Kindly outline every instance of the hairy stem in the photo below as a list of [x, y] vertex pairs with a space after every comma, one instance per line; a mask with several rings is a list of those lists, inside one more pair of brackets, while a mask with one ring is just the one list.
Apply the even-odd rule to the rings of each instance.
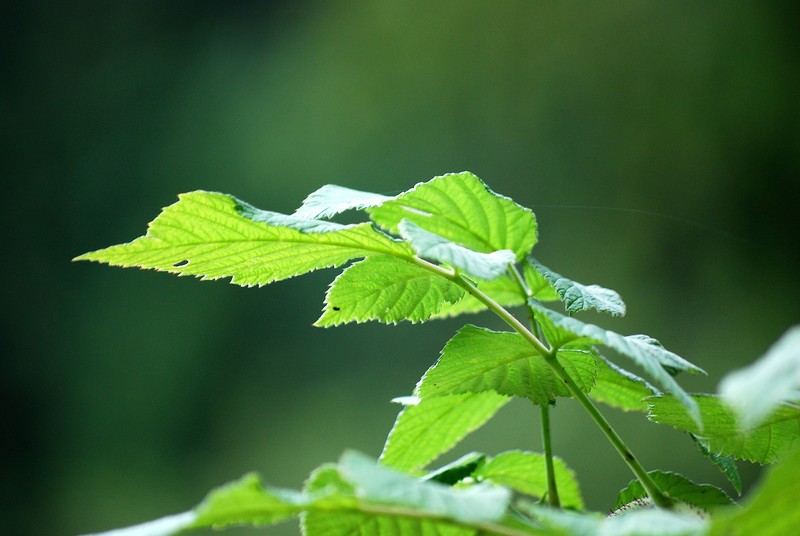
[[546, 474], [548, 494], [548, 501], [551, 506], [560, 509], [561, 505], [557, 487], [554, 469], [550, 430], [550, 422], [549, 405], [541, 405], [540, 408], [542, 440], [545, 459]]
[[581, 405], [600, 429], [641, 484], [655, 505], [664, 508], [672, 508], [672, 502], [649, 476], [641, 464], [614, 429], [559, 362], [556, 356], [557, 350], [549, 348], [514, 316], [457, 271], [447, 269], [414, 256], [413, 262], [451, 280], [485, 305], [525, 339], [544, 359], [562, 381], [573, 396]]

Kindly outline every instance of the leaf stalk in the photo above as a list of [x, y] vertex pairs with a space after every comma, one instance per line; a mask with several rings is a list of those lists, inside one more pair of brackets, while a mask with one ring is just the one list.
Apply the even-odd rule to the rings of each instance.
[[549, 348], [508, 311], [457, 271], [447, 269], [414, 256], [413, 262], [449, 279], [476, 298], [524, 338], [543, 358], [600, 429], [641, 484], [655, 505], [669, 510], [673, 503], [669, 497], [663, 493], [619, 435], [558, 361], [556, 356], [558, 348]]

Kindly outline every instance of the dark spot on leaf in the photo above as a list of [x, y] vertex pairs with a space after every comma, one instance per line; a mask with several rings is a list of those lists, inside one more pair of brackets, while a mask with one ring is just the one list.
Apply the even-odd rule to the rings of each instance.
[[185, 266], [189, 264], [189, 261], [187, 260], [183, 260], [173, 264], [173, 267], [178, 268]]
[[340, 311], [340, 307], [334, 306], [331, 308], [335, 311]]

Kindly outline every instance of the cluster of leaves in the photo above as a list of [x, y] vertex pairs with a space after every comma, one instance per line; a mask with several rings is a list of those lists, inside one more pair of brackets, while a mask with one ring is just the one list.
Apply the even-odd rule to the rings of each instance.
[[[800, 481], [800, 457], [791, 454], [791, 444], [800, 433], [800, 408], [795, 404], [800, 386], [800, 327], [786, 335], [752, 371], [731, 374], [721, 386], [721, 395], [691, 395], [674, 378], [680, 372], [703, 374], [702, 370], [645, 335], [622, 335], [572, 317], [587, 309], [623, 316], [626, 307], [617, 292], [594, 285], [582, 285], [551, 270], [530, 256], [538, 235], [533, 212], [490, 190], [480, 179], [467, 172], [440, 176], [393, 197], [328, 185], [316, 191], [291, 216], [260, 210], [227, 194], [198, 191], [181, 195], [178, 202], [164, 209], [140, 239], [77, 257], [118, 266], [146, 268], [209, 279], [229, 278], [236, 285], [259, 286], [319, 269], [351, 264], [331, 283], [317, 327], [354, 322], [418, 322], [490, 309], [513, 329], [504, 333], [470, 325], [462, 327], [443, 349], [437, 362], [424, 374], [411, 395], [396, 400], [403, 405], [378, 462], [349, 451], [338, 463], [315, 469], [301, 492], [264, 487], [253, 474], [216, 490], [194, 510], [121, 531], [130, 535], [167, 535], [194, 528], [247, 524], [265, 527], [298, 516], [307, 536], [409, 534], [453, 535], [606, 534], [721, 534], [735, 526], [754, 526], [785, 505], [785, 494]], [[524, 398], [546, 410], [558, 397], [575, 397], [601, 420], [591, 400], [636, 413], [686, 432], [741, 492], [735, 458], [761, 463], [783, 462], [742, 509], [723, 491], [669, 472], [641, 473], [618, 497], [619, 514], [609, 517], [584, 511], [577, 480], [564, 462], [547, 454], [513, 451], [495, 455], [473, 454], [434, 470], [429, 465], [494, 416], [513, 397]], [[664, 508], [624, 508], [651, 495], [653, 486], [668, 498], [712, 513], [711, 517]], [[639, 367], [653, 384], [611, 361], [599, 351], [602, 346]], [[365, 212], [370, 221], [345, 226], [330, 219], [349, 209]], [[529, 328], [508, 311], [519, 307], [528, 314]], [[560, 502], [541, 503], [557, 486]], [[565, 315], [543, 305], [549, 302], [563, 303]], [[625, 447], [617, 445], [624, 458], [634, 458]]]

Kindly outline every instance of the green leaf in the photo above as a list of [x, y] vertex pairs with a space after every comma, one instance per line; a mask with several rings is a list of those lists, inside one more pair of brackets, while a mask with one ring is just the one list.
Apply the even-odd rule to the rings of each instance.
[[[660, 489], [670, 497], [696, 506], [707, 511], [713, 508], [734, 504], [732, 500], [723, 490], [709, 484], [698, 484], [677, 473], [656, 470], [647, 472]], [[638, 499], [642, 499], [648, 496], [641, 483], [637, 480], [632, 480], [627, 487], [620, 491], [614, 508], [615, 510]]]
[[387, 439], [380, 460], [386, 466], [405, 471], [420, 469], [453, 447], [467, 435], [481, 426], [511, 399], [491, 391], [480, 393], [466, 393], [432, 397], [418, 400], [416, 404], [406, 406], [400, 413]]
[[648, 406], [644, 399], [661, 393], [643, 379], [619, 367], [602, 356], [598, 356], [598, 373], [594, 388], [589, 392], [589, 396], [593, 399], [624, 411], [647, 411]]
[[336, 185], [330, 184], [322, 187], [308, 195], [294, 215], [306, 219], [328, 218], [351, 209], [363, 209], [379, 205], [392, 198], [378, 194], [360, 191]]
[[181, 275], [192, 275], [211, 280], [230, 277], [232, 283], [245, 286], [262, 285], [322, 268], [339, 266], [352, 259], [377, 254], [408, 258], [413, 254], [408, 245], [389, 238], [367, 223], [347, 226], [316, 220], [310, 220], [258, 210], [234, 197], [217, 193], [198, 191], [180, 195], [178, 202], [166, 208], [149, 226], [146, 235], [126, 244], [121, 244], [79, 256], [74, 260], [92, 260], [118, 266], [154, 269]]
[[770, 468], [754, 490], [749, 495], [743, 508], [730, 508], [714, 517], [709, 536], [782, 536], [796, 533], [800, 522], [800, 510], [797, 506], [797, 499], [800, 495], [800, 451], [796, 451], [782, 463]]
[[[543, 358], [516, 332], [496, 332], [467, 324], [447, 343], [437, 363], [427, 371], [417, 387], [416, 394], [422, 398], [456, 393], [493, 391], [505, 395], [527, 398], [539, 405], [548, 404], [558, 396], [567, 397], [571, 396], [563, 382], [557, 378]], [[594, 354], [586, 350], [571, 349], [558, 352], [558, 360], [582, 390], [589, 391], [594, 385], [597, 366]]]
[[647, 400], [650, 408], [648, 417], [655, 422], [672, 426], [678, 429], [692, 433], [707, 441], [710, 451], [758, 463], [774, 463], [783, 457], [800, 433], [800, 408], [789, 405], [783, 405], [759, 426], [745, 432], [741, 431], [737, 424], [733, 411], [716, 395], [691, 395], [699, 407], [705, 427], [701, 433], [693, 419], [688, 416], [684, 407], [672, 396], [666, 395], [653, 397]]
[[521, 506], [526, 512], [533, 516], [549, 530], [548, 534], [556, 534], [560, 536], [705, 536], [708, 522], [694, 514], [680, 512], [656, 508], [631, 511], [624, 514], [605, 517], [555, 509], [540, 505], [528, 504]]
[[758, 425], [785, 402], [796, 401], [800, 387], [800, 324], [786, 332], [767, 352], [764, 356], [750, 366], [731, 373], [724, 377], [718, 389], [722, 397], [737, 413], [742, 429], [748, 429]]
[[719, 454], [710, 450], [707, 440], [698, 437], [693, 434], [689, 434], [692, 439], [698, 447], [702, 454], [709, 459], [712, 463], [718, 467], [731, 483], [739, 496], [742, 494], [742, 481], [735, 460], [733, 456]]
[[[487, 480], [510, 488], [522, 493], [538, 498], [544, 497], [548, 490], [544, 455], [538, 453], [517, 451], [509, 451], [498, 455], [483, 464], [474, 474], [474, 478]], [[577, 480], [574, 474], [559, 457], [553, 458], [556, 481], [562, 506], [566, 508], [583, 509], [583, 504]]]
[[409, 220], [403, 220], [398, 225], [400, 235], [410, 242], [417, 255], [425, 259], [437, 262], [449, 264], [478, 279], [491, 280], [499, 277], [505, 273], [509, 265], [515, 262], [515, 254], [510, 250], [500, 250], [489, 253], [480, 253], [454, 243], [442, 237], [427, 231]]
[[479, 485], [462, 488], [453, 488], [430, 481], [421, 480], [377, 464], [365, 456], [354, 452], [348, 452], [343, 455], [339, 465], [343, 475], [356, 486], [356, 496], [364, 501], [408, 507], [419, 511], [465, 523], [494, 522], [501, 520], [506, 510], [510, 497], [509, 489], [486, 485]]
[[597, 285], [584, 285], [566, 278], [546, 267], [534, 259], [530, 259], [536, 271], [540, 274], [552, 285], [563, 302], [569, 314], [573, 314], [590, 309], [594, 309], [600, 312], [606, 312], [614, 316], [624, 316], [627, 308], [617, 292]]
[[314, 325], [324, 327], [337, 325], [348, 322], [360, 322], [376, 320], [386, 323], [396, 323], [402, 320], [407, 320], [413, 323], [425, 321], [448, 303], [457, 302], [464, 293], [463, 289], [446, 279], [407, 261], [387, 256], [373, 256], [348, 267], [331, 284], [326, 294], [324, 312]]
[[195, 510], [197, 518], [192, 527], [206, 527], [221, 528], [235, 525], [268, 526], [291, 518], [300, 513], [308, 501], [303, 494], [289, 490], [265, 489], [261, 484], [259, 477], [250, 473], [239, 480], [223, 486], [211, 492], [207, 497]]
[[631, 359], [651, 375], [656, 383], [666, 391], [675, 395], [698, 426], [703, 427], [697, 404], [675, 380], [665, 368], [705, 374], [703, 370], [675, 354], [665, 349], [657, 340], [645, 335], [635, 335], [623, 336], [612, 331], [565, 316], [544, 307], [534, 299], [529, 302], [550, 344], [556, 347], [571, 345], [602, 344]]
[[536, 220], [532, 212], [509, 199], [492, 192], [481, 180], [470, 172], [441, 175], [425, 183], [418, 184], [411, 190], [368, 210], [373, 221], [393, 234], [398, 234], [400, 221], [406, 219], [434, 234], [474, 251], [488, 253], [499, 250], [512, 250], [520, 261], [532, 248], [537, 240]]

